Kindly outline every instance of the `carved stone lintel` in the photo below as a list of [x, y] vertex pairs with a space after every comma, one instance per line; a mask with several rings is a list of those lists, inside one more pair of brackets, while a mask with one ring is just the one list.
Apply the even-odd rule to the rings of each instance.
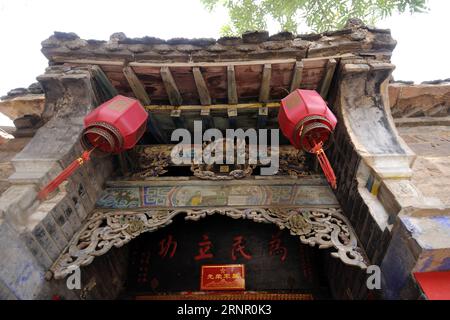
[[332, 256], [341, 259], [345, 264], [359, 267], [365, 269], [367, 264], [361, 250], [358, 247], [356, 236], [347, 220], [341, 213], [340, 209], [329, 208], [225, 208], [191, 209], [160, 209], [144, 211], [96, 211], [73, 238], [64, 254], [60, 256], [51, 268], [52, 273], [56, 279], [61, 279], [70, 274], [76, 268], [89, 265], [95, 257], [103, 255], [113, 247], [121, 247], [142, 233], [154, 231], [170, 224], [175, 216], [184, 213], [185, 219], [195, 221], [214, 214], [221, 214], [235, 219], [240, 218], [249, 219], [256, 222], [273, 223], [281, 229], [287, 228], [293, 236], [298, 236], [301, 243], [313, 246], [317, 245], [319, 249], [333, 248]]

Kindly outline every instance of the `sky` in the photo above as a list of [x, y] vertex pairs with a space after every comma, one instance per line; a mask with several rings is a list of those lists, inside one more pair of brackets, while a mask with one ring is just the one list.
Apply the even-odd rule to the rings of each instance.
[[[223, 9], [216, 10], [211, 13], [204, 9], [199, 0], [35, 0], [0, 0], [0, 97], [12, 88], [25, 87], [36, 81], [36, 77], [44, 72], [48, 62], [40, 51], [42, 41], [47, 38], [55, 31], [74, 32], [84, 39], [108, 40], [110, 35], [115, 32], [123, 32], [130, 37], [154, 36], [165, 39], [176, 37], [196, 38], [205, 37], [219, 38], [220, 27], [228, 21], [227, 12]], [[417, 83], [427, 80], [450, 78], [450, 68], [449, 55], [450, 51], [448, 17], [450, 10], [450, 0], [428, 0], [430, 11], [425, 14], [409, 14], [395, 15], [376, 24], [378, 28], [391, 28], [393, 36], [398, 42], [391, 61], [397, 66], [394, 75], [395, 80], [411, 80]], [[278, 32], [276, 24], [268, 23], [268, 30], [272, 34]], [[7, 125], [12, 123], [0, 113], [0, 125]], [[309, 31], [302, 25], [298, 33], [305, 33]]]

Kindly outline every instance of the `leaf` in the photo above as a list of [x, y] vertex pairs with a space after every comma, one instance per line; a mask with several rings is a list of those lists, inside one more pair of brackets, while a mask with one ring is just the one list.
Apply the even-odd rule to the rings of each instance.
[[284, 30], [296, 33], [301, 19], [306, 23], [311, 30], [317, 32], [342, 28], [349, 18], [359, 18], [365, 23], [372, 24], [395, 13], [423, 13], [429, 10], [426, 4], [426, 0], [286, 0], [282, 1], [276, 0], [199, 0], [209, 12], [220, 6], [228, 9], [230, 22], [221, 28], [221, 35], [237, 35], [246, 31], [266, 29], [268, 19], [272, 19], [277, 22], [280, 31]]

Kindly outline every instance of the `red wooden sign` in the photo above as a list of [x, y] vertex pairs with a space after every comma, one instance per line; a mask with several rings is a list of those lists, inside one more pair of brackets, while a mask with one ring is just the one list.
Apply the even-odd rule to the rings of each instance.
[[243, 264], [230, 264], [226, 265], [203, 265], [201, 268], [201, 277], [200, 290], [245, 290], [245, 268]]

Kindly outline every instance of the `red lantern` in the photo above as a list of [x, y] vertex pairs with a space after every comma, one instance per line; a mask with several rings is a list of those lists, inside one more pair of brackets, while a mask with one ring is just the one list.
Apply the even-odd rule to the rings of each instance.
[[74, 161], [43, 189], [38, 194], [38, 199], [44, 199], [75, 171], [79, 167], [89, 160], [91, 152], [95, 150], [105, 153], [117, 154], [135, 146], [135, 145], [145, 132], [148, 114], [138, 101], [127, 97], [118, 95], [112, 99], [102, 104], [86, 116], [84, 120], [85, 128], [82, 134], [81, 141], [82, 145], [85, 150], [81, 156]]
[[278, 117], [279, 125], [282, 132], [296, 148], [305, 150], [307, 152], [316, 154], [317, 157], [327, 179], [333, 188], [336, 188], [336, 178], [329, 162], [324, 152], [324, 148], [328, 147], [331, 135], [335, 127], [337, 122], [336, 118], [320, 95], [314, 90], [305, 90], [297, 89], [281, 100], [281, 106]]

